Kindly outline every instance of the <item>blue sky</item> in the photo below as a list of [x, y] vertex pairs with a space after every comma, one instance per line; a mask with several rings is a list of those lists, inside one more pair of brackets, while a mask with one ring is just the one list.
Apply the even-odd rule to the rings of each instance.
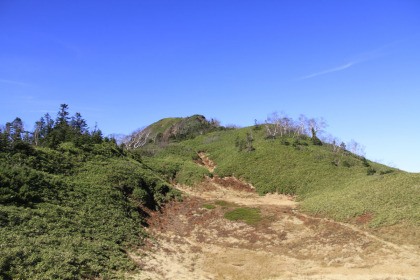
[[96, 122], [105, 134], [127, 133], [166, 117], [186, 117], [197, 113], [219, 119], [223, 124], [252, 125], [255, 119], [263, 121], [274, 111], [283, 111], [296, 120], [301, 113], [309, 117], [323, 117], [328, 123], [327, 132], [347, 142], [353, 139], [365, 146], [366, 157], [411, 172], [420, 172], [420, 112], [420, 1], [313, 1], [297, 0], [285, 1], [84, 1], [0, 0], [0, 125], [20, 116], [28, 129], [32, 129], [35, 121], [47, 112], [55, 116], [61, 103], [69, 104], [71, 113], [80, 112], [92, 128]]

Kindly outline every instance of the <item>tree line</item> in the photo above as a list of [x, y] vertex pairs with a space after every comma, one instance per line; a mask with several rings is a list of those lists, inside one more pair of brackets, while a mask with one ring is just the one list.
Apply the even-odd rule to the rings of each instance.
[[22, 119], [17, 116], [12, 122], [8, 122], [4, 125], [0, 127], [0, 151], [6, 151], [18, 145], [25, 144], [52, 148], [56, 148], [60, 143], [67, 142], [73, 142], [77, 147], [86, 144], [98, 144], [104, 141], [114, 141], [102, 136], [102, 131], [95, 126], [94, 130], [90, 130], [86, 121], [78, 111], [72, 118], [68, 112], [69, 108], [67, 104], [61, 104], [59, 110], [55, 119], [52, 118], [49, 113], [46, 114], [37, 121], [35, 123], [33, 131], [25, 130]]
[[[274, 112], [268, 116], [264, 123], [265, 129], [266, 127], [267, 138], [275, 139], [278, 137], [282, 137], [289, 136], [287, 137], [297, 138], [302, 135], [305, 136], [310, 137], [314, 145], [323, 145], [324, 142], [331, 147], [334, 152], [345, 151], [347, 150], [358, 156], [363, 157], [365, 156], [365, 147], [354, 140], [353, 139], [346, 144], [337, 138], [330, 135], [319, 138], [327, 126], [327, 122], [322, 118], [308, 118], [301, 114], [298, 120], [296, 121], [289, 117], [284, 113], [280, 113]], [[262, 125], [255, 122], [255, 127], [261, 127]]]

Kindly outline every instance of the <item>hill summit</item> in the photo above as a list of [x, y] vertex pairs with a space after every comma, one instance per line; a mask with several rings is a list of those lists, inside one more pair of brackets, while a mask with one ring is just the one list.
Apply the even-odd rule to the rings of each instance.
[[136, 130], [132, 134], [125, 138], [123, 142], [126, 149], [134, 149], [142, 147], [149, 143], [155, 143], [155, 144], [186, 140], [195, 138], [196, 136], [223, 129], [218, 121], [214, 119], [208, 120], [202, 115], [197, 114], [192, 116], [183, 118], [168, 118], [162, 119], [150, 125], [145, 128]]

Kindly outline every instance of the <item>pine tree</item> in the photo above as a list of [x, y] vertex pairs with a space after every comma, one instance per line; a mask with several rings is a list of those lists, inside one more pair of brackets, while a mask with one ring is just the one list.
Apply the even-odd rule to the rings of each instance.
[[70, 124], [73, 131], [77, 134], [84, 134], [87, 132], [88, 128], [88, 126], [85, 120], [84, 120], [79, 112], [77, 112], [72, 118]]
[[68, 109], [68, 105], [66, 104], [61, 104], [60, 107], [60, 111], [57, 113], [56, 126], [64, 126], [68, 125], [68, 122], [70, 118], [68, 116], [69, 114]]
[[87, 141], [89, 136], [88, 132], [88, 127], [86, 121], [82, 118], [81, 114], [77, 112], [72, 118], [70, 124], [71, 128], [73, 132], [73, 137], [72, 141], [74, 142], [76, 146], [83, 144]]
[[16, 117], [14, 121], [10, 123], [11, 122], [6, 123], [6, 131], [5, 131], [8, 135], [10, 139], [11, 143], [22, 140], [22, 134], [24, 131], [23, 123], [21, 119], [18, 117]]
[[61, 104], [60, 106], [60, 110], [57, 114], [54, 130], [56, 138], [56, 141], [59, 143], [71, 140], [72, 136], [72, 132], [69, 123], [69, 119], [68, 105], [66, 104]]

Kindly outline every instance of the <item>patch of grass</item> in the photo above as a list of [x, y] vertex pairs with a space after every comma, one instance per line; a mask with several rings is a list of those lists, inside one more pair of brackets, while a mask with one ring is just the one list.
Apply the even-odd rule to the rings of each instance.
[[207, 204], [202, 204], [202, 208], [203, 207], [210, 210], [213, 209], [217, 208], [216, 207], [215, 205]]
[[235, 221], [241, 220], [248, 224], [249, 225], [254, 225], [261, 221], [262, 219], [260, 212], [260, 209], [257, 208], [239, 207], [234, 210], [226, 212], [224, 216], [227, 219]]
[[196, 164], [193, 162], [188, 162], [187, 160], [181, 168], [176, 179], [177, 182], [181, 184], [188, 185], [193, 185], [198, 182], [202, 182], [204, 180], [205, 176], [211, 176], [211, 173], [205, 168]]
[[215, 201], [215, 204], [218, 205], [222, 207], [222, 209], [226, 209], [232, 207], [236, 207], [237, 205], [237, 204], [221, 200]]
[[340, 188], [333, 190], [325, 189], [316, 194], [307, 197], [302, 203], [303, 210], [324, 215], [332, 216], [336, 219], [344, 221], [360, 216], [366, 213], [372, 213], [373, 219], [370, 224], [372, 226], [384, 226], [393, 225], [403, 221], [407, 221], [415, 225], [420, 225], [420, 211], [419, 207], [420, 187], [420, 174], [412, 174], [400, 172], [394, 172], [384, 175], [379, 175], [365, 176], [353, 181], [348, 182]]

